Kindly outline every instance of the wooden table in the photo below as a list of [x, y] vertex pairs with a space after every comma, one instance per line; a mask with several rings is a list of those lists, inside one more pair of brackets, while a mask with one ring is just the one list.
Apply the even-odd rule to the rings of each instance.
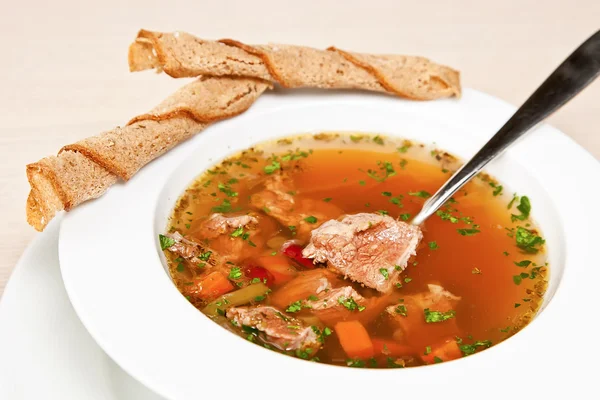
[[[479, 89], [518, 105], [580, 43], [600, 27], [600, 0], [561, 1], [507, 0], [499, 3], [458, 0], [437, 3], [409, 1], [313, 1], [291, 2], [266, 0], [214, 2], [191, 1], [184, 3], [145, 0], [80, 2], [72, 0], [56, 0], [51, 2], [17, 2], [5, 7], [0, 16], [0, 32], [3, 39], [0, 68], [0, 157], [3, 166], [0, 172], [0, 206], [3, 228], [0, 234], [0, 295], [15, 264], [36, 232], [26, 224], [24, 210], [28, 187], [24, 172], [26, 164], [55, 153], [63, 145], [124, 123], [132, 116], [148, 110], [182, 84], [165, 76], [148, 73], [129, 74], [127, 66], [127, 48], [139, 28], [165, 31], [185, 30], [206, 38], [233, 38], [250, 43], [276, 42], [308, 45], [323, 48], [331, 45], [357, 51], [423, 55], [461, 70], [464, 86]], [[600, 80], [549, 120], [567, 134], [600, 159]]]

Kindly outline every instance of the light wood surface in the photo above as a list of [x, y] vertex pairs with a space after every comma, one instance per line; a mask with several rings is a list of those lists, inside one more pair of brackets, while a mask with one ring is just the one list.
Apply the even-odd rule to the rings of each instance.
[[[231, 38], [250, 43], [276, 42], [307, 45], [323, 48], [332, 45], [348, 50], [422, 55], [461, 70], [464, 86], [479, 89], [518, 106], [577, 45], [600, 28], [600, 0], [563, 1], [507, 0], [501, 2], [460, 0], [446, 1], [313, 1], [249, 0], [170, 2], [146, 0], [83, 2], [72, 0], [56, 0], [49, 2], [6, 2], [0, 15], [0, 33], [3, 40], [0, 67], [0, 188], [0, 206], [3, 228], [0, 232], [0, 295], [15, 264], [36, 232], [26, 224], [24, 209], [28, 189], [24, 166], [56, 151], [63, 145], [124, 123], [132, 116], [149, 109], [183, 83], [152, 72], [129, 74], [126, 57], [127, 48], [139, 28], [165, 31], [184, 30], [205, 38]], [[600, 85], [598, 81], [550, 119], [550, 123], [564, 131], [596, 157], [600, 159]]]

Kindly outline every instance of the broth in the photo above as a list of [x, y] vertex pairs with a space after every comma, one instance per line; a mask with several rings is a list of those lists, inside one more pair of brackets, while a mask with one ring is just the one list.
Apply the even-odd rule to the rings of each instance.
[[[526, 325], [540, 306], [546, 287], [548, 270], [542, 239], [530, 217], [529, 199], [507, 193], [499, 183], [483, 174], [470, 182], [422, 226], [423, 237], [392, 292], [382, 293], [352, 280], [331, 275], [332, 289], [348, 286], [365, 299], [366, 309], [359, 311], [339, 298], [336, 304], [343, 312], [325, 314], [316, 312], [316, 292], [300, 298], [295, 297], [295, 282], [320, 277], [327, 264], [312, 264], [282, 245], [287, 242], [303, 248], [309, 243], [312, 232], [327, 220], [312, 215], [324, 215], [330, 219], [360, 213], [389, 216], [407, 222], [419, 211], [427, 197], [436, 191], [458, 166], [457, 160], [447, 153], [407, 141], [397, 141], [379, 136], [323, 134], [315, 136], [301, 136], [263, 144], [228, 159], [200, 176], [179, 199], [170, 220], [169, 233], [178, 232], [198, 247], [198, 256], [192, 259], [170, 248], [174, 240], [164, 235], [161, 239], [173, 280], [180, 291], [199, 309], [230, 331], [273, 350], [323, 363], [359, 367], [407, 367], [447, 361], [479, 351], [503, 341]], [[260, 286], [269, 292], [250, 297], [242, 307], [274, 306], [283, 317], [294, 323], [292, 330], [310, 326], [317, 335], [320, 348], [290, 350], [290, 343], [274, 343], [256, 326], [234, 326], [227, 298], [237, 292], [254, 290]], [[265, 192], [265, 182], [291, 178], [293, 188], [286, 193], [298, 207], [284, 217], [294, 218], [293, 214], [308, 211], [293, 225], [274, 217], [276, 210], [257, 206], [255, 200]], [[228, 231], [206, 234], [207, 220], [214, 212], [229, 216], [251, 215], [259, 221], [252, 228], [231, 226]], [[453, 307], [444, 306], [435, 301], [423, 309], [422, 298], [429, 302], [433, 292], [444, 289], [442, 299]], [[224, 278], [213, 271], [219, 268], [228, 279], [219, 285], [212, 283]], [[349, 350], [361, 344], [366, 350]]]

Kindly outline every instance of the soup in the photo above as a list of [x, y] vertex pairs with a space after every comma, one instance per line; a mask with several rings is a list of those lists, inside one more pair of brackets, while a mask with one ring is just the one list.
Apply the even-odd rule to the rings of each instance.
[[482, 174], [469, 183], [419, 228], [408, 222], [458, 166], [457, 160], [447, 153], [408, 141], [396, 141], [382, 136], [322, 134], [290, 138], [260, 145], [228, 159], [201, 175], [178, 200], [165, 235], [159, 235], [173, 281], [181, 293], [199, 310], [226, 329], [264, 348], [308, 360], [342, 366], [377, 368], [401, 368], [445, 362], [479, 352], [510, 337], [529, 322], [541, 304], [546, 287], [548, 270], [541, 234], [530, 218], [531, 204], [526, 196], [509, 193], [491, 177]]

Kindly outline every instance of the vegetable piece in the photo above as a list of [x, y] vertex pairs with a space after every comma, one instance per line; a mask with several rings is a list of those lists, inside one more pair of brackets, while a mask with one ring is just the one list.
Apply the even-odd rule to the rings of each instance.
[[227, 277], [220, 272], [216, 271], [209, 274], [205, 277], [201, 279], [199, 285], [202, 289], [196, 296], [204, 300], [209, 300], [222, 295], [229, 292], [234, 289], [234, 287]]
[[235, 306], [240, 306], [252, 302], [256, 297], [265, 295], [270, 289], [263, 283], [256, 283], [240, 289], [234, 292], [223, 295], [212, 302], [202, 309], [202, 312], [208, 316], [214, 317], [220, 314], [219, 310], [223, 313], [227, 308]]
[[306, 269], [314, 269], [315, 266], [312, 260], [302, 256], [302, 252], [303, 248], [301, 246], [294, 243], [283, 245], [281, 252], [285, 255], [296, 262], [301, 266]]
[[[330, 281], [337, 280], [336, 274], [323, 269], [314, 269], [316, 270], [302, 272], [273, 293], [271, 297], [271, 304], [280, 309], [284, 309], [296, 301], [301, 300], [306, 300], [309, 296], [317, 294], [318, 289], [324, 289]], [[270, 258], [276, 258], [274, 256]]]
[[279, 285], [289, 281], [297, 275], [297, 270], [291, 265], [286, 257], [280, 255], [270, 256], [264, 256], [257, 258], [257, 264], [267, 270], [273, 278], [273, 285]]
[[415, 353], [410, 346], [402, 344], [392, 340], [387, 339], [373, 338], [372, 342], [374, 350], [376, 356], [381, 355], [389, 356], [394, 357], [401, 357], [411, 355]]
[[355, 321], [345, 321], [339, 322], [335, 325], [334, 330], [337, 335], [341, 345], [349, 358], [359, 358], [363, 359], [373, 357], [374, 355], [374, 347], [368, 333], [363, 325], [359, 321], [353, 320]]
[[248, 278], [252, 280], [256, 279], [270, 287], [274, 284], [275, 280], [273, 276], [268, 270], [263, 267], [256, 265], [250, 265], [244, 267], [244, 275]]
[[454, 338], [450, 338], [431, 346], [431, 351], [428, 355], [422, 354], [421, 359], [427, 364], [431, 364], [448, 361], [460, 358], [462, 357], [462, 353], [459, 347]]

